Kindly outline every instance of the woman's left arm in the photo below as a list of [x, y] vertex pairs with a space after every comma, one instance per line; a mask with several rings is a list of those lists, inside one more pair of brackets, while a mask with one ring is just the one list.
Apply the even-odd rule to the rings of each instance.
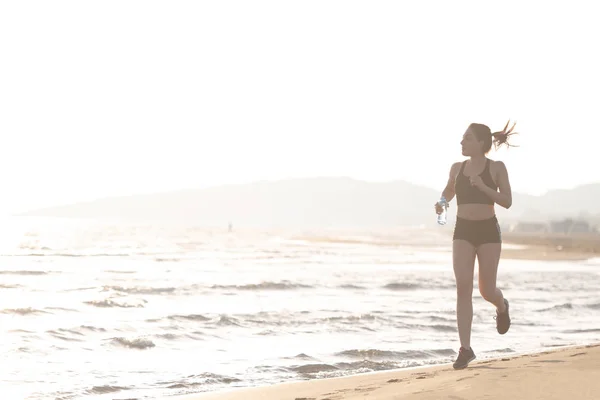
[[496, 191], [486, 185], [482, 185], [481, 190], [496, 203], [507, 209], [511, 207], [512, 203], [512, 192], [506, 165], [501, 161], [496, 161], [494, 164], [496, 171], [496, 181], [499, 191]]

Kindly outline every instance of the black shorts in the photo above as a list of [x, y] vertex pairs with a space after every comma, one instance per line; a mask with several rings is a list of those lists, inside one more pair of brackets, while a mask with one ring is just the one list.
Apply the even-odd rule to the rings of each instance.
[[484, 220], [470, 220], [459, 218], [456, 219], [456, 224], [454, 229], [453, 240], [458, 239], [466, 240], [476, 247], [476, 248], [483, 244], [490, 243], [501, 243], [501, 230], [496, 216], [492, 217], [492, 218]]

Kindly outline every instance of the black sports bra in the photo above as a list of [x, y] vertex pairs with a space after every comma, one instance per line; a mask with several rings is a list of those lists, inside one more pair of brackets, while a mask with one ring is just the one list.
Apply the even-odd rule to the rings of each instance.
[[[466, 160], [462, 164], [460, 171], [455, 181], [455, 192], [457, 201], [457, 205], [466, 204], [488, 204], [493, 205], [494, 201], [485, 194], [482, 191], [471, 185], [469, 178], [463, 174], [466, 163]], [[490, 160], [487, 158], [484, 170], [480, 175], [484, 184], [496, 191], [498, 187], [492, 178], [490, 171]]]

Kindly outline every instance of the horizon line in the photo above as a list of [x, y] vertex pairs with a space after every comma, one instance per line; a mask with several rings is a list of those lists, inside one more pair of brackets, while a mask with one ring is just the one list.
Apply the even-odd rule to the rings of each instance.
[[[22, 216], [23, 214], [55, 208], [68, 207], [88, 203], [112, 199], [121, 199], [142, 196], [148, 196], [169, 194], [181, 192], [209, 190], [215, 188], [242, 186], [246, 186], [269, 183], [278, 183], [288, 181], [333, 180], [346, 180], [371, 184], [379, 184], [402, 183], [431, 190], [439, 190], [436, 188], [402, 179], [370, 180], [341, 175], [331, 176], [322, 175], [316, 176], [295, 177], [271, 179], [260, 179], [247, 182], [229, 183], [206, 185], [207, 186], [184, 187], [177, 189], [147, 192], [140, 192], [132, 194], [122, 195], [103, 196], [90, 199], [52, 205], [38, 207], [26, 210], [8, 214], [10, 216]], [[517, 194], [535, 197], [542, 197], [553, 191], [570, 191], [587, 186], [600, 185], [600, 181], [581, 184], [568, 188], [556, 188], [548, 189], [540, 194], [534, 194], [512, 191]]]

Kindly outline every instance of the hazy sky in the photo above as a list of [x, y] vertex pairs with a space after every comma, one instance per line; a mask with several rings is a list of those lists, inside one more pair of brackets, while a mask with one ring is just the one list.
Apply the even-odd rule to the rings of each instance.
[[461, 160], [459, 140], [470, 121], [485, 123], [498, 131], [509, 118], [517, 120], [517, 148], [489, 154], [506, 162], [515, 191], [539, 193], [549, 188], [565, 188], [600, 180], [600, 169], [595, 158], [600, 140], [597, 116], [600, 109], [600, 60], [597, 53], [600, 27], [594, 2], [339, 1], [79, 1], [5, 1], [0, 3], [0, 117], [2, 185], [0, 213], [108, 196], [269, 179], [320, 176], [347, 176], [369, 180], [401, 179], [443, 189], [451, 162]]

